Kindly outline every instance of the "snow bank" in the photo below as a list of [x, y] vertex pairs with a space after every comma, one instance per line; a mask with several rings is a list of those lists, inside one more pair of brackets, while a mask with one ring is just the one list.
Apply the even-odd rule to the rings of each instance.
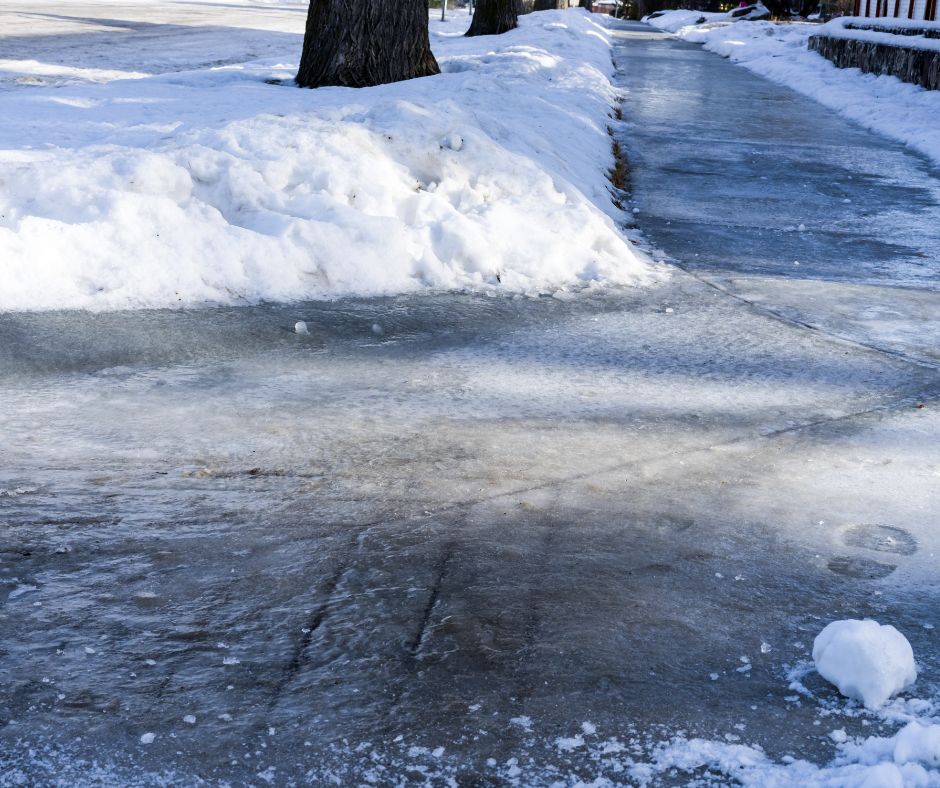
[[748, 69], [810, 97], [868, 128], [903, 143], [940, 163], [940, 126], [935, 122], [940, 113], [940, 91], [928, 91], [890, 76], [866, 74], [857, 69], [839, 69], [816, 52], [807, 49], [807, 40], [811, 34], [836, 32], [851, 22], [870, 24], [879, 20], [844, 18], [824, 26], [807, 23], [775, 23], [760, 21], [711, 20], [701, 25], [681, 21], [680, 12], [668, 12], [648, 23], [689, 41], [696, 42]]
[[[940, 51], [940, 39], [923, 36], [924, 30], [940, 31], [940, 23], [920, 21], [911, 19], [867, 18], [839, 17], [828, 22], [816, 33], [834, 38], [860, 40], [893, 46], [934, 51]], [[906, 35], [887, 31], [910, 31]]]
[[647, 23], [664, 31], [675, 33], [686, 27], [699, 24], [700, 20], [709, 21], [720, 19], [724, 20], [729, 18], [726, 13], [718, 13], [702, 12], [691, 10], [679, 9], [665, 12], [659, 16], [652, 18], [647, 17], [642, 20]]
[[[341, 89], [299, 90], [291, 82], [300, 48], [303, 15], [295, 12], [297, 35], [269, 32], [278, 55], [255, 61], [166, 73], [148, 75], [146, 58], [118, 80], [99, 68], [82, 80], [81, 61], [69, 80], [46, 84], [4, 83], [0, 104], [0, 310], [68, 308], [105, 309], [387, 294], [426, 289], [491, 289], [535, 293], [590, 282], [634, 284], [652, 281], [658, 275], [617, 230], [605, 175], [611, 159], [606, 117], [615, 94], [608, 78], [612, 68], [606, 32], [587, 13], [542, 12], [522, 18], [520, 29], [499, 37], [462, 38], [469, 16], [432, 23], [432, 44], [444, 73], [440, 76], [364, 90]], [[224, 23], [225, 11], [193, 5], [208, 26]], [[169, 26], [163, 52], [172, 52], [176, 30]], [[44, 71], [30, 60], [23, 73]], [[215, 35], [222, 40], [231, 33], [221, 25]]]
[[813, 658], [820, 675], [838, 688], [843, 695], [862, 702], [867, 709], [876, 709], [897, 693], [914, 683], [917, 677], [913, 651], [907, 639], [893, 626], [880, 624], [872, 620], [850, 620], [831, 621], [814, 640]]

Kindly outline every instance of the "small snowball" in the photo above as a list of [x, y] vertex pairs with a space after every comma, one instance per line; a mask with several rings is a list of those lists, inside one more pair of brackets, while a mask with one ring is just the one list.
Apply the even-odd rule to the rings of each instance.
[[876, 709], [897, 693], [914, 683], [918, 677], [912, 648], [906, 638], [894, 626], [880, 624], [872, 620], [850, 620], [832, 621], [815, 639], [812, 652], [817, 671], [825, 679], [836, 686], [843, 695], [862, 702], [867, 709]]
[[155, 740], [156, 736], [153, 732], [148, 732], [140, 735], [140, 744], [151, 744]]
[[446, 147], [447, 147], [454, 151], [459, 151], [462, 149], [464, 142], [463, 138], [457, 133], [452, 133], [447, 138], [445, 142]]
[[294, 326], [294, 330], [296, 334], [303, 335], [309, 335], [309, 331], [307, 325], [305, 321], [297, 321]]
[[196, 719], [195, 715], [190, 714], [183, 717], [183, 721], [188, 724], [196, 724]]
[[797, 230], [800, 232], [805, 232], [806, 230], [806, 225], [802, 223], [798, 225]]
[[594, 735], [596, 732], [596, 726], [590, 722], [586, 721], [582, 723], [582, 730], [585, 735]]
[[845, 729], [836, 729], [829, 732], [829, 737], [833, 742], [838, 744], [845, 743], [848, 739]]
[[760, 652], [763, 654], [767, 654], [772, 650], [772, 646], [766, 642], [762, 642], [760, 648]]
[[377, 336], [381, 336], [384, 334], [384, 330], [380, 324], [374, 323], [371, 327], [372, 333]]

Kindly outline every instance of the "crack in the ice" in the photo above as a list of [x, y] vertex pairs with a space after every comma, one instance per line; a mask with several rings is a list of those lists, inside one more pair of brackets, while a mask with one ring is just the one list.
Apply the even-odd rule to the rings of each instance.
[[670, 258], [672, 264], [697, 281], [738, 302], [748, 306], [756, 313], [783, 323], [792, 327], [804, 330], [838, 343], [846, 344], [860, 350], [870, 351], [915, 366], [940, 372], [940, 363], [909, 356], [901, 352], [847, 337], [821, 327], [787, 315], [772, 307], [754, 302], [743, 296], [732, 291], [715, 281], [688, 268], [680, 261]]
[[269, 706], [273, 708], [278, 702], [284, 691], [298, 674], [306, 660], [306, 656], [314, 636], [325, 620], [333, 603], [335, 593], [352, 562], [348, 561], [339, 565], [329, 579], [325, 589], [325, 597], [321, 602], [312, 612], [301, 632], [301, 636], [296, 643], [292, 656], [284, 668], [281, 676], [274, 688]]
[[418, 659], [431, 618], [438, 602], [445, 577], [453, 555], [453, 546], [448, 546], [437, 563], [435, 570], [435, 578], [430, 589], [429, 596], [422, 614], [419, 626], [409, 645], [409, 651], [412, 659]]
[[741, 435], [723, 442], [708, 444], [695, 448], [644, 457], [518, 488], [449, 504], [416, 516], [416, 520], [451, 512], [463, 508], [548, 489], [573, 482], [582, 481], [646, 464], [689, 457], [718, 449], [728, 448], [749, 442], [776, 438], [831, 424], [843, 423], [881, 413], [889, 413], [905, 407], [919, 407], [925, 403], [940, 400], [940, 379], [920, 388], [916, 392], [861, 410], [800, 423], [766, 432]]

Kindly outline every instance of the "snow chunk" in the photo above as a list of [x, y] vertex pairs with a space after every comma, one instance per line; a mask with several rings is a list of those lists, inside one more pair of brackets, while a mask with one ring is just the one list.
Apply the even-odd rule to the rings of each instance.
[[911, 721], [895, 736], [893, 755], [895, 763], [900, 764], [914, 762], [935, 768], [940, 767], [940, 724], [924, 725], [917, 721]]
[[146, 732], [140, 736], [140, 743], [146, 745], [151, 744], [155, 740], [156, 736], [153, 732]]
[[913, 651], [907, 639], [893, 626], [880, 624], [872, 620], [849, 620], [832, 621], [814, 640], [813, 657], [819, 674], [837, 687], [844, 696], [861, 701], [867, 709], [876, 709], [897, 693], [914, 683], [917, 677]]
[[297, 321], [294, 326], [294, 333], [301, 335], [309, 335], [309, 330], [307, 325], [305, 321]]
[[555, 743], [558, 750], [564, 752], [568, 752], [583, 747], [585, 743], [582, 734], [578, 734], [572, 737], [560, 737], [556, 739]]

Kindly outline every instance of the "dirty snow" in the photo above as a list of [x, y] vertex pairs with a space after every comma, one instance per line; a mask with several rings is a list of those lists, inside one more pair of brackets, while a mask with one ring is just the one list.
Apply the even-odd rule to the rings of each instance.
[[[730, 59], [754, 72], [809, 96], [869, 129], [901, 142], [940, 163], [940, 129], [935, 122], [940, 110], [940, 91], [929, 91], [889, 76], [866, 74], [857, 69], [839, 69], [823, 57], [807, 48], [808, 36], [815, 34], [845, 35], [844, 25], [851, 21], [872, 22], [853, 18], [836, 19], [824, 26], [810, 23], [773, 23], [765, 21], [730, 21], [726, 14], [701, 14], [675, 10], [648, 22], [652, 25], [688, 41], [703, 44], [705, 48]], [[707, 21], [699, 26], [695, 22], [704, 16]]]
[[[385, 294], [432, 289], [487, 289], [533, 293], [589, 283], [637, 284], [654, 280], [653, 268], [618, 231], [605, 173], [612, 161], [606, 127], [614, 96], [608, 34], [588, 13], [549, 12], [525, 17], [519, 30], [500, 37], [464, 38], [467, 14], [432, 23], [432, 43], [443, 75], [360, 91], [347, 89], [299, 90], [293, 84], [305, 16], [296, 4], [264, 6], [266, 30], [253, 29], [238, 53], [229, 24], [254, 25], [241, 19], [253, 5], [243, 1], [235, 11], [210, 4], [127, 4], [120, 14], [156, 28], [160, 13], [186, 13], [185, 25], [162, 24], [155, 44], [132, 58], [125, 33], [111, 31], [94, 4], [69, 3], [72, 18], [86, 17], [90, 32], [70, 32], [76, 43], [60, 53], [56, 41], [62, 14], [35, 15], [4, 8], [12, 33], [0, 70], [0, 291], [0, 310], [71, 308], [109, 309]], [[223, 64], [199, 62], [185, 31], [199, 31], [199, 49], [223, 54]]]

